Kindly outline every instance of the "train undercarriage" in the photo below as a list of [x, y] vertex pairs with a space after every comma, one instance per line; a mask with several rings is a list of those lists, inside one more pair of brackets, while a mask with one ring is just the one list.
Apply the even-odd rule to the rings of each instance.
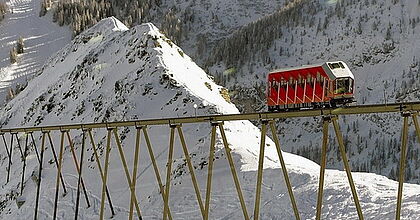
[[351, 98], [350, 98], [333, 99], [327, 102], [315, 102], [309, 103], [291, 104], [272, 106], [268, 106], [268, 111], [271, 112], [292, 111], [306, 109], [324, 109], [341, 107], [345, 107], [350, 105], [350, 104], [355, 102], [354, 98], [353, 97]]

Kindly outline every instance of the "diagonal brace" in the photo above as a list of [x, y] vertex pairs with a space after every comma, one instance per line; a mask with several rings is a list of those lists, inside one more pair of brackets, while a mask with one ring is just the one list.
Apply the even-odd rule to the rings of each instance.
[[401, 215], [402, 197], [403, 191], [403, 187], [405, 176], [406, 155], [407, 149], [408, 129], [408, 117], [411, 115], [408, 113], [403, 113], [403, 117], [404, 117], [403, 121], [402, 142], [401, 150], [400, 155], [399, 179], [399, 183], [398, 190], [397, 199], [396, 216], [396, 220], [399, 220]]
[[[143, 134], [145, 138], [146, 143], [149, 155], [152, 162], [152, 164], [155, 174], [159, 187], [160, 193], [162, 197], [162, 199], [165, 203], [166, 194], [162, 181], [157, 164], [155, 158], [153, 151], [153, 147], [152, 147], [150, 139], [147, 131], [147, 127], [143, 127]], [[171, 212], [169, 207], [167, 207], [167, 215], [165, 215], [163, 216], [168, 216], [169, 220], [172, 220]]]
[[190, 173], [191, 179], [193, 183], [193, 184], [197, 199], [200, 209], [203, 219], [204, 217], [204, 208], [201, 196], [200, 191], [195, 174], [193, 165], [192, 164], [191, 160], [186, 144], [182, 129], [180, 125], [178, 125], [177, 128], [178, 134], [180, 138], [181, 144], [183, 149], [184, 155], [186, 159], [187, 163]]
[[[134, 193], [133, 190], [135, 186], [133, 186], [127, 164], [124, 153], [122, 147], [121, 143], [117, 130], [117, 128], [114, 128], [113, 131], [115, 139], [118, 149], [121, 159], [124, 169], [128, 184], [129, 184], [131, 191], [132, 194], [134, 194]], [[142, 219], [142, 217], [140, 209], [138, 204], [137, 197], [134, 195], [134, 198], [135, 206], [139, 219]]]
[[271, 120], [269, 123], [272, 135], [276, 148], [279, 158], [280, 163], [284, 178], [288, 191], [288, 192], [296, 220], [300, 220], [300, 216], [292, 188], [292, 187], [288, 174], [283, 156], [281, 149], [279, 140], [276, 132], [277, 130], [275, 126], [274, 121]]
[[[99, 155], [97, 151], [96, 145], [93, 137], [92, 130], [90, 129], [88, 129], [88, 133], [93, 150], [95, 158], [96, 163], [98, 167], [99, 172], [100, 172], [101, 179], [103, 182], [107, 182], [105, 181], [104, 180], [104, 172], [100, 162]], [[110, 208], [112, 216], [116, 215], [115, 214], [115, 213], [111, 199], [107, 185], [106, 187], [106, 194]]]
[[[79, 165], [79, 163], [76, 154], [74, 146], [74, 144], [70, 135], [69, 131], [65, 131], [66, 135], [69, 142], [70, 148], [75, 166], [76, 168], [77, 173], [80, 175], [81, 184], [84, 194], [85, 199], [87, 204], [87, 207], [90, 207], [90, 204], [87, 192], [83, 178], [81, 175], [81, 168]], [[84, 140], [82, 144], [84, 145]], [[82, 138], [84, 139], [84, 137]], [[84, 146], [83, 147], [84, 149]]]
[[350, 166], [347, 157], [346, 153], [342, 134], [340, 130], [339, 125], [337, 121], [337, 117], [333, 117], [332, 120], [337, 139], [339, 144], [339, 148], [342, 159], [351, 189], [357, 212], [359, 219], [359, 220], [363, 220], [364, 219], [361, 208], [357, 193], [354, 182], [352, 176]]
[[328, 133], [329, 125], [331, 122], [331, 118], [329, 117], [323, 117], [323, 137], [321, 153], [320, 171], [319, 182], [318, 194], [317, 203], [316, 216], [316, 220], [321, 220], [322, 208], [323, 193], [324, 187], [324, 183], [326, 164], [326, 158], [328, 143]]

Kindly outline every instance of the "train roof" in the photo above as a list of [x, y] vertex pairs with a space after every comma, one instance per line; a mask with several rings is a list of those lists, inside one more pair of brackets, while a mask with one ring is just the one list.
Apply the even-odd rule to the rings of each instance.
[[277, 69], [271, 71], [268, 73], [273, 73], [284, 72], [298, 70], [307, 69], [316, 67], [320, 67], [324, 64], [326, 63], [321, 63], [319, 64], [305, 65], [297, 67], [289, 67]]
[[[319, 67], [323, 68], [324, 72], [332, 79], [345, 77], [349, 77], [353, 79], [354, 79], [354, 76], [345, 62], [341, 61], [333, 61], [329, 62], [326, 62], [318, 64], [309, 65], [305, 65], [298, 67], [283, 68], [274, 70], [270, 72], [269, 73], [269, 74], [274, 73], [288, 72], [292, 71], [309, 69], [314, 68], [319, 68]], [[335, 68], [330, 65], [334, 65], [332, 64], [340, 64], [340, 68]]]

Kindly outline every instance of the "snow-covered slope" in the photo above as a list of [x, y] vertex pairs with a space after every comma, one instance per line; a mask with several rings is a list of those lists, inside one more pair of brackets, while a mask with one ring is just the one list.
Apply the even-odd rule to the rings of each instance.
[[[223, 88], [215, 84], [183, 51], [164, 36], [150, 23], [128, 29], [113, 17], [102, 21], [76, 38], [45, 64], [40, 75], [30, 81], [27, 87], [0, 112], [0, 120], [3, 127], [7, 127], [122, 120], [185, 116], [195, 115], [193, 105], [198, 104], [197, 115], [238, 113], [236, 107], [223, 95]], [[226, 135], [231, 146], [250, 215], [254, 204], [255, 182], [260, 135], [259, 129], [247, 121], [225, 122]], [[262, 192], [261, 211], [262, 219], [294, 219], [274, 147], [274, 143], [268, 138], [266, 148], [265, 173]], [[355, 173], [354, 177], [366, 218], [373, 219], [391, 219], [394, 215], [397, 183], [386, 178], [372, 174]], [[217, 147], [210, 215], [212, 219], [243, 219], [242, 214], [219, 135], [218, 134]], [[302, 219], [314, 219], [319, 167], [314, 163], [296, 155], [284, 153]], [[19, 156], [15, 153], [12, 169], [12, 180], [0, 190], [0, 197], [5, 208], [0, 211], [0, 218], [19, 219], [32, 218], [34, 204], [35, 184], [29, 174], [37, 170], [37, 161], [33, 151], [28, 158], [28, 172], [23, 196], [27, 201], [18, 209], [14, 201], [20, 178]], [[175, 144], [174, 171], [172, 182], [170, 205], [174, 219], [200, 219], [200, 213], [179, 144]], [[335, 219], [351, 219], [357, 216], [344, 172], [328, 170], [326, 176], [324, 218]], [[144, 219], [161, 219], [162, 202], [148, 155], [142, 144], [138, 177], [137, 193]], [[185, 136], [194, 164], [202, 195], [205, 187], [210, 130], [210, 124], [183, 125]], [[109, 187], [117, 215], [114, 219], [127, 219], [129, 192], [116, 148], [114, 143], [111, 151]], [[92, 207], [86, 210], [84, 201], [81, 201], [80, 219], [97, 219], [101, 186], [99, 174], [92, 157], [92, 150], [89, 146], [85, 164], [84, 177]], [[73, 218], [77, 177], [67, 146], [64, 158], [64, 176], [69, 192], [64, 198], [60, 194], [59, 219]], [[40, 219], [48, 218], [52, 215], [55, 183], [55, 166], [50, 163], [45, 163], [42, 185], [40, 209]], [[150, 126], [149, 130], [156, 157], [162, 175], [164, 177], [169, 136], [169, 126]], [[407, 184], [405, 190], [403, 216], [412, 219], [420, 215], [420, 205], [416, 196], [420, 186]], [[120, 129], [128, 164], [132, 164], [133, 158], [134, 134], [133, 129]], [[105, 130], [94, 130], [96, 140], [102, 152], [105, 142]], [[71, 131], [79, 147], [81, 134]], [[53, 135], [56, 147], [59, 142], [59, 131]], [[1, 164], [6, 165], [5, 154], [2, 150]], [[47, 148], [45, 162], [52, 158]], [[0, 169], [0, 176], [5, 176], [6, 170]]]
[[[6, 0], [10, 12], [6, 14], [5, 19], [0, 24], [0, 103], [4, 104], [5, 95], [9, 92], [9, 88], [15, 90], [17, 83], [21, 85], [25, 84], [28, 79], [41, 68], [45, 61], [52, 55], [60, 49], [71, 40], [71, 33], [68, 27], [60, 27], [56, 24], [51, 22], [51, 16], [39, 17], [40, 4], [41, 0]], [[16, 47], [16, 42], [20, 36], [24, 39], [24, 54], [18, 56], [18, 62], [14, 64], [10, 64], [9, 53], [12, 47]]]
[[[197, 61], [202, 62], [212, 54], [210, 49], [214, 47], [219, 41], [224, 39], [232, 34], [236, 30], [242, 26], [250, 23], [274, 12], [278, 10], [284, 6], [285, 0], [264, 0], [256, 2], [251, 0], [233, 1], [219, 0], [197, 1], [191, 1], [177, 2], [164, 0], [160, 8], [165, 10], [170, 9], [181, 22], [182, 28], [181, 46], [184, 50], [193, 55]], [[161, 16], [155, 16], [151, 21], [161, 23]]]
[[[367, 104], [406, 101], [420, 101], [420, 73], [420, 35], [420, 6], [418, 1], [403, 0], [399, 1], [353, 1], [345, 0], [331, 1], [303, 0], [304, 4], [295, 10], [293, 14], [280, 14], [262, 19], [244, 27], [224, 42], [222, 41], [214, 52], [214, 59], [223, 61], [210, 65], [209, 72], [233, 93], [232, 99], [242, 112], [266, 111], [265, 86], [266, 73], [277, 68], [319, 63], [334, 60], [344, 60], [355, 75], [357, 104]], [[396, 178], [398, 170], [400, 140], [402, 121], [400, 114], [370, 115], [342, 117], [343, 130], [352, 166], [355, 170], [372, 172]], [[279, 132], [285, 141], [285, 150], [303, 155], [316, 161], [320, 161], [320, 139], [313, 138], [321, 132], [319, 120], [287, 120], [279, 125]], [[406, 180], [415, 183], [420, 183], [420, 160], [417, 139], [410, 130], [408, 151], [409, 159]], [[336, 147], [330, 146], [328, 165], [332, 168], [342, 168]]]

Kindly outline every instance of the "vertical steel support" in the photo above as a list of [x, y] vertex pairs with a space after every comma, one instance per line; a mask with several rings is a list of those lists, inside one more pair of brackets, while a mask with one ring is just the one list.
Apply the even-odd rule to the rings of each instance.
[[[77, 173], [80, 174], [81, 172], [81, 168], [79, 167], [79, 163], [76, 154], [74, 144], [70, 135], [70, 131], [66, 131], [66, 135], [69, 143], [72, 156], [76, 169]], [[90, 204], [87, 192], [83, 178], [83, 177], [79, 176], [81, 177], [81, 185], [83, 190], [86, 203], [88, 208], [90, 207]], [[85, 133], [83, 132], [82, 148], [84, 148], [84, 137]]]
[[261, 134], [260, 149], [259, 154], [259, 158], [257, 175], [256, 192], [254, 208], [254, 220], [258, 220], [259, 218], [260, 205], [261, 193], [262, 182], [263, 174], [263, 165], [264, 159], [265, 145], [266, 129], [268, 122], [269, 121], [264, 120], [263, 122], [262, 120]]
[[323, 79], [323, 86], [322, 95], [322, 99], [321, 99], [324, 103], [325, 93], [326, 85], [326, 81], [324, 77]]
[[191, 179], [193, 184], [197, 199], [197, 201], [199, 204], [200, 209], [203, 219], [204, 217], [204, 208], [200, 192], [198, 184], [196, 178], [193, 165], [192, 164], [191, 160], [186, 144], [181, 125], [178, 125], [177, 128], [178, 133], [181, 143], [183, 149], [184, 155], [186, 159], [187, 163], [190, 173]]
[[103, 220], [104, 218], [104, 210], [105, 198], [105, 194], [107, 187], [107, 178], [109, 163], [109, 159], [111, 148], [111, 142], [112, 128], [107, 128], [107, 142], [105, 152], [105, 158], [104, 171], [102, 188], [101, 199], [100, 214], [100, 218], [98, 219]]
[[[280, 99], [279, 94], [280, 96], [280, 91], [281, 85], [280, 87], [280, 82], [275, 82], [278, 83], [277, 87], [278, 85], [277, 92], [277, 98], [276, 105], [279, 105], [279, 101]], [[287, 97], [286, 95], [286, 100], [284, 101], [287, 101]]]
[[40, 162], [40, 158], [38, 150], [36, 146], [36, 143], [33, 136], [33, 132], [29, 132], [28, 134], [30, 134], [33, 146], [35, 150], [38, 161], [39, 162]]
[[[155, 158], [153, 151], [153, 149], [148, 135], [147, 128], [148, 127], [143, 127], [143, 132], [145, 139], [147, 147], [152, 164], [155, 174], [159, 187], [160, 192], [162, 197], [162, 200], [165, 201], [166, 195], [159, 171]], [[169, 206], [167, 208], [168, 216], [169, 220], [172, 220], [172, 218]]]
[[[99, 170], [102, 182], [104, 182], [104, 174], [100, 161], [99, 156], [97, 151], [96, 146], [91, 129], [88, 129], [88, 132], [93, 150], [95, 158], [96, 163], [98, 167], [98, 171]], [[109, 191], [107, 185], [106, 187], [106, 194], [110, 208], [112, 216], [116, 215], [115, 214], [114, 210], [110, 196]]]
[[36, 199], [34, 216], [34, 220], [37, 220], [38, 218], [38, 211], [40, 192], [40, 188], [41, 184], [43, 163], [43, 159], [45, 148], [45, 144], [46, 132], [42, 132], [41, 152], [40, 159], [38, 174], [37, 186]]
[[57, 217], [57, 208], [58, 204], [60, 179], [61, 174], [62, 164], [64, 149], [64, 141], [65, 131], [62, 130], [61, 132], [60, 149], [59, 154], [57, 171], [56, 180], [56, 185], [55, 196], [54, 205], [53, 220], [55, 220]]
[[4, 144], [6, 151], [8, 157], [10, 157], [10, 154], [7, 144], [4, 134], [5, 133], [1, 133], [1, 134]]
[[402, 196], [403, 192], [403, 186], [405, 177], [405, 173], [406, 155], [407, 149], [408, 129], [408, 118], [410, 115], [410, 113], [403, 113], [404, 120], [403, 121], [402, 142], [400, 156], [399, 178], [399, 182], [397, 199], [396, 216], [396, 220], [399, 220], [401, 215]]
[[212, 180], [212, 176], [214, 160], [215, 149], [216, 131], [218, 124], [216, 123], [212, 123], [211, 139], [210, 148], [209, 158], [208, 169], [207, 183], [206, 190], [205, 210], [204, 220], [208, 220], [209, 219], [210, 199], [211, 190]]
[[229, 163], [232, 175], [240, 202], [242, 210], [244, 217], [244, 219], [249, 220], [249, 218], [246, 206], [242, 192], [240, 185], [240, 184], [236, 171], [231, 153], [231, 148], [230, 150], [229, 145], [225, 134], [224, 129], [222, 124], [218, 124], [219, 128], [222, 138], [226, 153], [227, 158]]
[[[21, 195], [23, 191], [23, 186], [24, 174], [26, 166], [26, 154], [25, 156], [22, 150], [18, 136], [18, 133], [14, 133], [18, 147], [18, 148], [20, 152], [21, 158], [21, 162], [23, 163], [22, 170], [22, 174], [21, 191]], [[12, 137], [13, 139], [13, 135], [12, 133]], [[26, 141], [27, 142], [27, 138]], [[27, 143], [25, 144], [27, 145]]]
[[80, 189], [82, 181], [83, 162], [84, 156], [85, 142], [86, 130], [82, 129], [83, 134], [82, 135], [82, 142], [80, 159], [78, 175], [77, 195], [76, 200], [75, 214], [75, 218], [76, 220], [78, 219], [78, 215], [80, 198]]
[[418, 139], [419, 145], [420, 143], [420, 129], [418, 119], [418, 113], [414, 113], [413, 112], [412, 117], [415, 127], [416, 132]]
[[131, 190], [132, 195], [134, 195], [134, 198], [135, 206], [139, 219], [142, 219], [141, 211], [140, 210], [137, 199], [135, 194], [133, 194], [133, 190], [132, 190], [135, 186], [132, 185], [131, 179], [127, 164], [124, 154], [119, 136], [117, 130], [117, 128], [114, 128], [113, 131], [115, 139], [117, 146], [121, 159], [125, 173], [127, 181], [128, 184]]
[[135, 190], [137, 178], [137, 173], [139, 157], [140, 146], [141, 138], [141, 132], [142, 128], [140, 127], [136, 127], [136, 140], [135, 147], [134, 160], [132, 178], [131, 183], [132, 183], [130, 188], [131, 192], [130, 206], [129, 215], [129, 220], [132, 220], [133, 218], [134, 207], [135, 199]]
[[15, 136], [19, 151], [21, 156], [21, 160], [23, 161], [24, 154], [23, 153], [20, 143], [18, 136], [18, 133], [15, 133]]
[[319, 181], [318, 196], [317, 203], [316, 216], [316, 220], [320, 220], [321, 219], [322, 209], [323, 191], [324, 187], [324, 183], [326, 164], [326, 158], [328, 143], [328, 133], [329, 125], [331, 122], [331, 118], [327, 117], [325, 117], [321, 120], [323, 120], [323, 137], [321, 153], [320, 172]]
[[272, 134], [273, 139], [275, 144], [282, 170], [284, 178], [288, 191], [290, 199], [296, 220], [300, 220], [300, 217], [298, 209], [290, 181], [286, 167], [284, 159], [282, 153], [279, 140], [276, 132], [277, 130], [275, 126], [274, 121], [270, 121], [269, 123]]
[[[52, 138], [50, 134], [50, 132], [47, 133], [49, 141], [51, 147], [51, 151], [52, 151], [54, 159], [57, 169], [58, 171], [58, 161], [57, 156], [53, 143]], [[64, 194], [65, 196], [67, 193], [67, 189], [65, 185], [64, 179], [61, 172], [60, 173], [60, 180], [63, 188]]]
[[347, 157], [346, 153], [343, 139], [342, 134], [340, 130], [339, 125], [337, 121], [337, 117], [333, 117], [332, 120], [337, 139], [339, 144], [339, 148], [344, 165], [345, 169], [348, 179], [351, 189], [352, 193], [359, 219], [362, 220], [364, 219], [359, 201], [354, 183], [351, 173], [351, 171]]
[[9, 155], [8, 166], [7, 171], [8, 171], [7, 175], [7, 179], [6, 183], [8, 183], [10, 179], [10, 171], [12, 163], [13, 149], [13, 134], [11, 134], [11, 142], [9, 150], [10, 154]]
[[316, 78], [313, 78], [313, 87], [312, 102], [316, 101], [315, 100], [315, 96], [316, 82]]
[[170, 125], [170, 139], [167, 165], [166, 180], [165, 187], [164, 202], [164, 206], [163, 219], [166, 220], [169, 207], [169, 203], [170, 185], [172, 183], [170, 183], [172, 168], [173, 156], [174, 140], [174, 136], [176, 125]]
[[288, 104], [289, 96], [289, 81], [287, 81], [286, 84], [286, 93], [285, 102], [286, 100], [285, 104], [287, 105]]
[[28, 146], [28, 134], [25, 134], [25, 144], [24, 157], [22, 158], [23, 160], [22, 174], [21, 179], [21, 186], [20, 195], [22, 195], [24, 186], [25, 171], [26, 167], [26, 158]]

